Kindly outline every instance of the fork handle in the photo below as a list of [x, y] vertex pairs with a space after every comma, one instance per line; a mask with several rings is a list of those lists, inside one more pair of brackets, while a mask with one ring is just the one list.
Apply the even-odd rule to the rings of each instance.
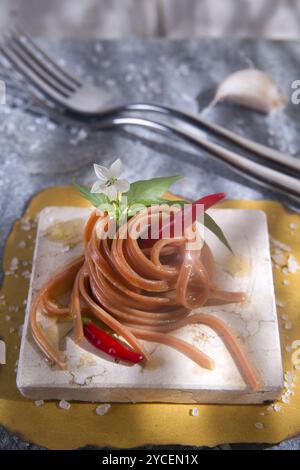
[[219, 137], [222, 137], [236, 144], [242, 148], [247, 149], [266, 160], [274, 162], [295, 172], [295, 170], [300, 177], [300, 160], [287, 154], [285, 154], [275, 149], [271, 148], [245, 137], [239, 135], [219, 125], [207, 120], [201, 116], [190, 113], [171, 106], [148, 103], [134, 103], [123, 106], [124, 111], [134, 111], [153, 112], [168, 115], [176, 118], [191, 125], [207, 130]]
[[278, 171], [262, 165], [208, 140], [205, 138], [196, 135], [173, 124], [168, 124], [155, 121], [148, 119], [124, 116], [120, 117], [112, 118], [94, 125], [96, 129], [100, 130], [118, 126], [125, 126], [130, 125], [149, 128], [155, 131], [162, 132], [178, 136], [189, 142], [207, 150], [215, 157], [225, 162], [245, 177], [253, 180], [262, 182], [272, 189], [277, 189], [300, 203], [300, 180], [291, 176], [282, 173]]

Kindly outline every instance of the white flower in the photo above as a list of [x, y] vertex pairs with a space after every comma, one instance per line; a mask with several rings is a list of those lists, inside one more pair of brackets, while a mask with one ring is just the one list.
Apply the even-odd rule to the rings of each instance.
[[122, 172], [122, 163], [120, 159], [118, 159], [108, 168], [94, 163], [94, 169], [97, 176], [99, 180], [94, 183], [91, 189], [91, 193], [105, 193], [110, 200], [116, 200], [119, 192], [124, 193], [128, 191], [130, 187], [130, 183], [126, 180], [122, 179], [118, 179]]

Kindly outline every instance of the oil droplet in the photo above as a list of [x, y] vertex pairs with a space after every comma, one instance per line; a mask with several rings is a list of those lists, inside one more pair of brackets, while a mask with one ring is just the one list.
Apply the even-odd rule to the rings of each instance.
[[223, 267], [224, 271], [232, 275], [232, 276], [241, 277], [245, 277], [250, 275], [251, 271], [251, 267], [250, 262], [248, 258], [243, 256], [234, 254], [230, 256]]
[[74, 248], [77, 244], [81, 242], [83, 233], [84, 219], [79, 218], [68, 221], [59, 221], [55, 222], [45, 230], [45, 235], [48, 240], [55, 242], [59, 242], [69, 246], [70, 248]]

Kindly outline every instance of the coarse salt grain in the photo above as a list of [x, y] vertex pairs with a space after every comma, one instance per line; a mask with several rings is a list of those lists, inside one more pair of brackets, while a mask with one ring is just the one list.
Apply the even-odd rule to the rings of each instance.
[[293, 382], [294, 376], [292, 373], [293, 372], [287, 371], [284, 375], [285, 380], [290, 383]]
[[281, 400], [283, 403], [288, 404], [289, 402], [289, 397], [286, 393], [282, 395]]
[[65, 410], [69, 410], [71, 406], [71, 404], [70, 403], [64, 400], [61, 400], [58, 405], [59, 407], [60, 408]]
[[270, 238], [271, 245], [284, 251], [290, 252], [291, 251], [291, 247], [290, 246], [271, 237]]
[[11, 260], [9, 269], [12, 271], [16, 270], [18, 267], [19, 262], [18, 258], [14, 257], [15, 258], [11, 258], [13, 259]]
[[290, 229], [294, 231], [295, 230], [298, 228], [298, 224], [294, 223], [290, 223], [289, 226]]
[[287, 280], [283, 280], [282, 283], [284, 285], [289, 285], [289, 281]]
[[288, 259], [287, 266], [288, 270], [290, 273], [294, 273], [300, 270], [300, 266], [297, 262], [296, 258], [294, 256], [290, 255]]
[[190, 415], [194, 417], [200, 416], [199, 415], [199, 409], [195, 407], [193, 407], [190, 411]]
[[264, 427], [263, 423], [259, 422], [257, 422], [256, 424], [255, 422], [255, 427], [258, 429], [263, 429]]
[[282, 408], [281, 405], [276, 403], [277, 404], [274, 404], [273, 408], [275, 412], [280, 412]]
[[280, 266], [284, 266], [286, 263], [285, 256], [281, 253], [275, 253], [271, 255], [272, 259], [274, 263]]
[[40, 407], [44, 405], [44, 400], [37, 400], [34, 402], [37, 407]]
[[26, 279], [28, 279], [32, 276], [31, 275], [30, 271], [26, 270], [22, 272], [22, 276]]
[[280, 307], [284, 307], [286, 306], [285, 302], [279, 299], [276, 299], [276, 306]]
[[95, 410], [95, 413], [99, 416], [103, 416], [108, 412], [111, 407], [111, 405], [109, 404], [101, 404], [103, 405], [99, 405]]
[[98, 53], [102, 52], [103, 50], [103, 45], [100, 43], [96, 43], [94, 47], [94, 50]]
[[288, 330], [292, 329], [292, 322], [290, 321], [286, 321], [284, 327], [287, 331]]
[[27, 220], [21, 220], [21, 230], [24, 231], [29, 231], [31, 229], [31, 225], [29, 221]]

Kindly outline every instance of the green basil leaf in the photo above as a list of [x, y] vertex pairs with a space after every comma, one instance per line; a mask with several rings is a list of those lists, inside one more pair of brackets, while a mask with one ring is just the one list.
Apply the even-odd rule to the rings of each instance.
[[108, 198], [103, 194], [99, 193], [91, 193], [89, 189], [75, 182], [74, 181], [74, 185], [83, 197], [87, 199], [93, 205], [96, 207], [100, 207], [99, 206], [108, 202]]
[[154, 178], [149, 180], [142, 180], [132, 183], [131, 183], [129, 191], [126, 194], [128, 201], [129, 206], [135, 203], [140, 202], [144, 200], [153, 200], [157, 201], [157, 199], [161, 198], [171, 185], [183, 177], [179, 175], [174, 176]]
[[204, 215], [204, 226], [210, 230], [233, 254], [233, 251], [224, 233], [220, 227], [214, 220], [210, 215], [205, 212]]

